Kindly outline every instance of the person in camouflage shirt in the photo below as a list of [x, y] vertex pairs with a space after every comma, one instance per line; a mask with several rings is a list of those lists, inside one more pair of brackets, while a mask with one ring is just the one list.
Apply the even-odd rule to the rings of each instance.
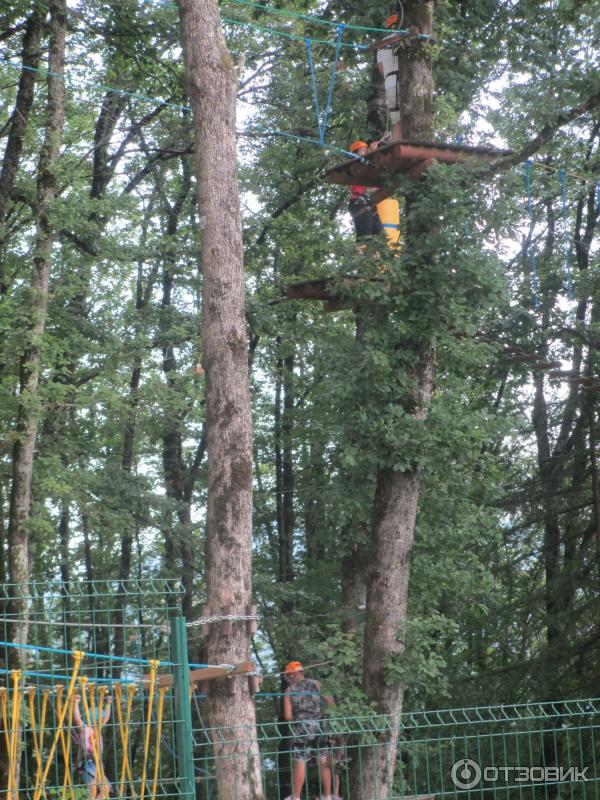
[[292, 745], [292, 754], [294, 762], [292, 774], [292, 795], [285, 800], [299, 800], [306, 776], [306, 764], [314, 757], [319, 765], [322, 792], [321, 800], [335, 800], [331, 794], [332, 784], [331, 754], [325, 721], [321, 720], [321, 697], [327, 705], [333, 705], [333, 699], [326, 695], [321, 696], [321, 687], [317, 681], [305, 677], [302, 664], [293, 660], [285, 668], [284, 675], [289, 685], [285, 692], [283, 702], [284, 717], [290, 724], [293, 736]]

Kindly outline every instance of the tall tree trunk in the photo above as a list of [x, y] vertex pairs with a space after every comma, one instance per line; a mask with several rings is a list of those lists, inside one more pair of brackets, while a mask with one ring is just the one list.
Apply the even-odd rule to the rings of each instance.
[[[244, 614], [251, 604], [252, 486], [252, 426], [248, 380], [242, 238], [236, 165], [235, 115], [237, 79], [222, 33], [218, 4], [213, 0], [179, 0], [182, 41], [186, 76], [193, 112], [195, 133], [198, 203], [204, 222], [202, 233], [203, 297], [202, 338], [206, 376], [206, 421], [208, 464], [208, 494], [205, 556], [207, 593], [211, 613], [220, 614], [229, 609], [234, 614]], [[225, 681], [212, 682], [208, 701], [209, 725], [229, 728], [231, 740], [246, 739], [244, 743], [213, 744], [218, 768], [217, 781], [220, 800], [261, 800], [263, 796], [258, 746], [247, 742], [248, 726], [255, 726], [255, 706], [246, 680], [235, 680], [230, 684], [231, 698]], [[210, 663], [232, 663], [250, 658], [250, 638], [244, 621], [233, 621], [230, 633], [224, 625], [211, 624], [207, 645], [207, 658]]]
[[[43, 26], [43, 17], [36, 8], [29, 17], [25, 29], [22, 56], [23, 68], [21, 72], [15, 105], [11, 118], [7, 142], [0, 171], [0, 252], [6, 236], [5, 226], [8, 208], [21, 156], [24, 139], [28, 124], [30, 111], [33, 103], [37, 68], [39, 64], [39, 55]], [[3, 261], [0, 257], [0, 297], [9, 290], [8, 279], [3, 270]]]
[[[387, 680], [386, 664], [403, 652], [402, 629], [407, 613], [410, 567], [421, 475], [419, 464], [405, 471], [398, 471], [388, 466], [382, 466], [377, 473], [371, 536], [363, 658], [363, 689], [379, 713], [391, 715], [393, 723], [382, 747], [370, 748], [362, 762], [362, 779], [354, 780], [353, 797], [385, 800], [392, 790], [396, 761], [399, 719], [403, 698], [403, 687]], [[400, 46], [399, 59], [401, 92], [402, 138], [431, 141], [433, 137], [433, 81], [431, 59], [426, 45], [412, 43]], [[412, 374], [415, 388], [411, 396], [398, 400], [415, 420], [425, 420], [433, 386], [435, 346], [432, 340], [410, 342], [411, 350], [419, 356]], [[422, 34], [432, 34], [434, 0], [410, 0], [404, 3], [404, 28], [416, 27]], [[408, 223], [406, 233], [405, 247], [409, 250], [417, 245], [423, 248], [427, 231], [417, 230], [417, 223]], [[434, 255], [429, 253], [423, 256], [423, 260]]]
[[[277, 375], [276, 380], [274, 418], [276, 501], [276, 511], [278, 542], [278, 581], [283, 582], [293, 581], [293, 556], [294, 506], [294, 487], [293, 454], [291, 441], [293, 426], [294, 388], [294, 353], [282, 358], [278, 358], [276, 364]], [[277, 348], [281, 349], [281, 339], [277, 336]]]
[[[29, 601], [28, 597], [29, 563], [28, 523], [30, 514], [33, 466], [38, 424], [40, 399], [38, 391], [42, 342], [45, 330], [48, 300], [48, 288], [55, 231], [51, 217], [54, 205], [56, 188], [56, 171], [65, 113], [65, 90], [63, 80], [59, 77], [64, 71], [67, 12], [65, 0], [50, 0], [50, 31], [47, 86], [48, 94], [45, 136], [39, 159], [37, 186], [36, 221], [30, 301], [31, 312], [25, 348], [20, 360], [20, 382], [15, 443], [13, 448], [12, 473], [8, 534], [9, 558], [9, 579], [16, 587], [12, 596], [10, 612], [19, 621], [12, 626], [9, 634], [12, 641], [27, 643], [29, 624]], [[25, 651], [17, 651], [14, 667], [26, 664]], [[0, 787], [4, 782], [7, 772], [0, 762]]]
[[[168, 410], [166, 416], [169, 425], [163, 435], [163, 471], [167, 496], [176, 506], [177, 523], [173, 526], [173, 511], [169, 509], [164, 532], [165, 540], [165, 559], [167, 571], [175, 575], [178, 559], [181, 563], [181, 572], [184, 595], [182, 603], [183, 615], [187, 618], [191, 617], [193, 604], [193, 584], [195, 572], [192, 533], [191, 505], [194, 487], [205, 447], [204, 437], [199, 441], [200, 461], [197, 454], [191, 466], [187, 468], [183, 456], [182, 425], [185, 413]], [[167, 214], [166, 237], [173, 240], [173, 246], [167, 246], [162, 280], [161, 318], [165, 327], [163, 346], [163, 370], [167, 385], [176, 396], [177, 390], [177, 362], [174, 345], [169, 340], [168, 323], [173, 293], [176, 248], [173, 239], [177, 233], [181, 211], [191, 188], [191, 178], [186, 160], [182, 159], [182, 182], [177, 198], [172, 206], [165, 201]]]

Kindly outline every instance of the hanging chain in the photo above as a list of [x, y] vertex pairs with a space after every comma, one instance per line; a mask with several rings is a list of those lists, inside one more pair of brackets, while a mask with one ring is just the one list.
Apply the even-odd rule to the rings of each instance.
[[186, 622], [186, 627], [193, 627], [206, 624], [210, 624], [214, 622], [227, 621], [237, 621], [239, 620], [243, 621], [258, 620], [258, 615], [249, 615], [230, 614], [226, 615], [217, 615], [202, 617], [196, 620], [190, 622]]

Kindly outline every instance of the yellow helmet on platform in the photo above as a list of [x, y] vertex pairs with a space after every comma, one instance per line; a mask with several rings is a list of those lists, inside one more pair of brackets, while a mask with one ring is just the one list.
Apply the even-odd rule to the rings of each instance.
[[368, 148], [368, 143], [362, 140], [355, 140], [350, 146], [350, 152], [354, 153], [358, 151], [360, 149], [364, 147], [364, 148]]
[[285, 666], [284, 674], [290, 674], [303, 671], [303, 667], [300, 661], [291, 661]]

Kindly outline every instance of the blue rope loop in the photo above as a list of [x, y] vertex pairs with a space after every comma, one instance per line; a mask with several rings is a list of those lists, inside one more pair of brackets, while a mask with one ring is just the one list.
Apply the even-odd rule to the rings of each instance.
[[340, 24], [337, 29], [336, 47], [334, 56], [334, 60], [329, 80], [325, 106], [322, 113], [320, 109], [312, 49], [312, 41], [310, 37], [305, 37], [305, 43], [307, 51], [308, 63], [315, 110], [320, 143], [324, 145], [325, 139], [325, 134], [332, 101], [336, 74], [338, 65], [343, 33], [346, 25]]
[[568, 219], [567, 206], [566, 183], [566, 172], [562, 168], [559, 172], [561, 190], [562, 206], [563, 230], [563, 245], [567, 278], [567, 294], [569, 302], [573, 300], [573, 282], [571, 261], [570, 254], [570, 246], [568, 232]]
[[334, 61], [328, 87], [327, 99], [321, 128], [321, 140], [323, 142], [329, 115], [332, 100], [336, 74], [342, 42], [342, 38], [345, 26], [344, 24], [340, 24], [337, 29], [336, 49], [334, 56]]
[[530, 228], [528, 236], [528, 244], [530, 259], [530, 281], [533, 305], [536, 309], [540, 307], [539, 290], [539, 285], [537, 273], [537, 259], [534, 242], [533, 243], [534, 221], [532, 199], [531, 172], [532, 168], [532, 164], [531, 160], [527, 160], [524, 165], [524, 173], [527, 196], [527, 205], [530, 224]]

